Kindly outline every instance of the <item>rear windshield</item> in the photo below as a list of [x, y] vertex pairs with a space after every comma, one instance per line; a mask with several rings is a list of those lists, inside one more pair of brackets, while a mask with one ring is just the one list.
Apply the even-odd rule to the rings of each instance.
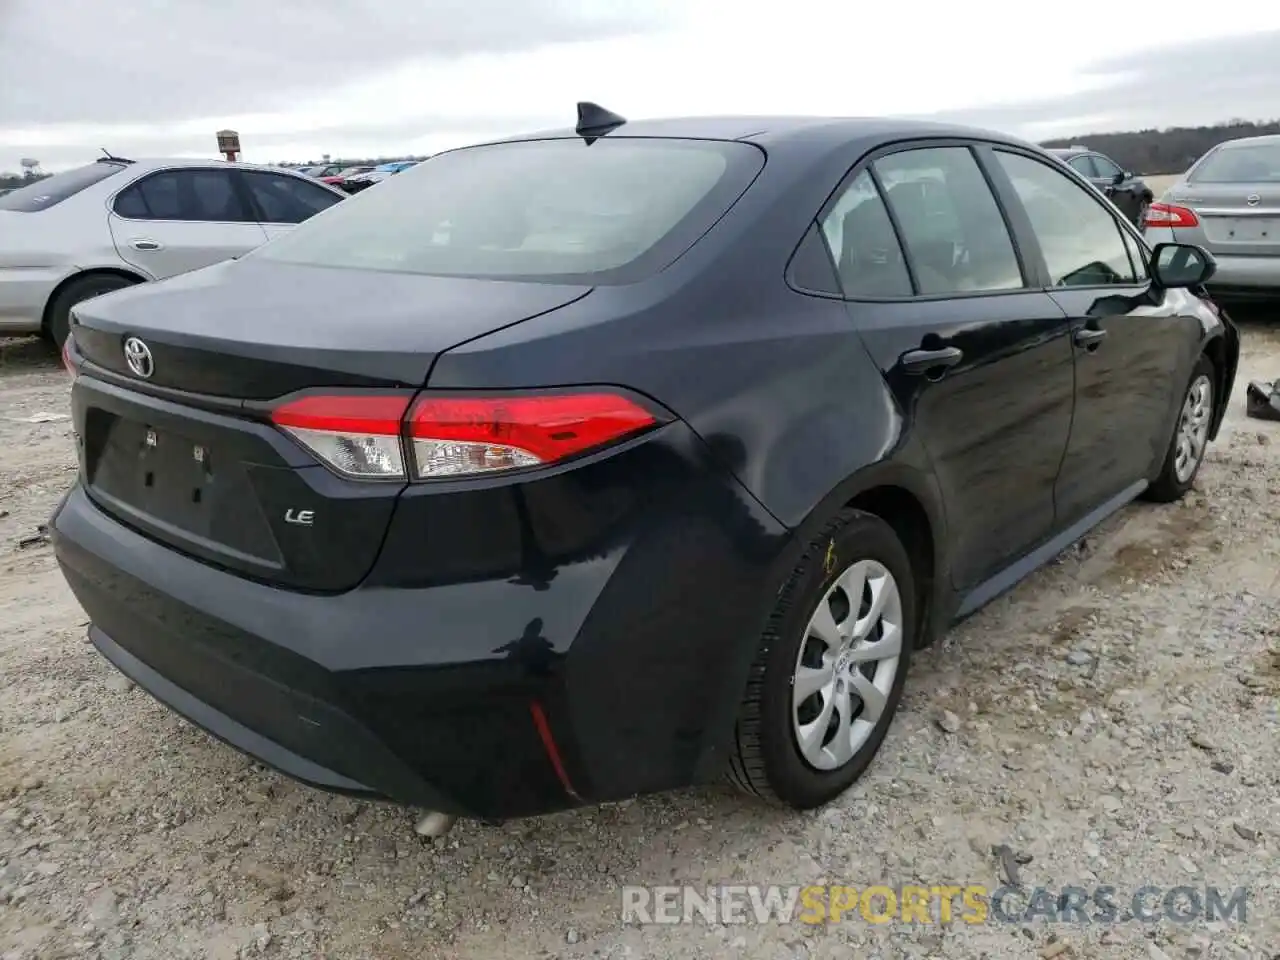
[[606, 137], [589, 144], [580, 139], [525, 141], [468, 148], [441, 154], [385, 181], [377, 190], [363, 192], [259, 249], [253, 256], [290, 263], [451, 276], [595, 283], [628, 282], [667, 265], [716, 222], [748, 186], [765, 162], [759, 148], [736, 142]]
[[1209, 154], [1194, 170], [1188, 178], [1188, 182], [1207, 183], [1261, 183], [1280, 182], [1280, 141], [1266, 143], [1231, 145], [1223, 146]]
[[112, 176], [125, 168], [126, 164], [103, 161], [53, 175], [22, 187], [0, 197], [0, 210], [23, 212], [37, 212], [51, 207], [91, 186]]

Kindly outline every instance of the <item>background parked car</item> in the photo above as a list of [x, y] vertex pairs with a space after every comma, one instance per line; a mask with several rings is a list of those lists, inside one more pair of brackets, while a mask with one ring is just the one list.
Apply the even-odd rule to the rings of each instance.
[[59, 344], [65, 339], [70, 308], [91, 297], [139, 282], [165, 278], [240, 255], [344, 198], [345, 194], [294, 172], [248, 164], [183, 159], [135, 161], [104, 157], [85, 166], [48, 177], [0, 197], [0, 335], [44, 334]]
[[336, 185], [350, 195], [356, 193], [416, 165], [420, 161], [395, 161], [379, 165], [369, 172], [348, 177]]
[[1084, 146], [1077, 146], [1068, 148], [1056, 148], [1049, 151], [1088, 179], [1102, 192], [1136, 225], [1141, 226], [1144, 222], [1146, 210], [1153, 200], [1153, 192], [1143, 180], [1131, 172], [1123, 169], [1108, 157]]
[[360, 174], [367, 173], [375, 168], [371, 165], [357, 165], [342, 168], [336, 173], [320, 177], [320, 181], [333, 186], [337, 186], [346, 178]]
[[1146, 231], [1153, 242], [1172, 241], [1199, 244], [1214, 254], [1219, 267], [1209, 287], [1216, 297], [1233, 300], [1260, 300], [1280, 296], [1280, 136], [1272, 135], [1226, 141], [1204, 155], [1153, 204], [1146, 217]]

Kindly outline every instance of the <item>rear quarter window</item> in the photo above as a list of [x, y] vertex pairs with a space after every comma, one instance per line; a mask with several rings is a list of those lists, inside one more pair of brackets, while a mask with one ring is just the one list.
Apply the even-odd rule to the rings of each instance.
[[16, 189], [0, 197], [0, 210], [31, 213], [48, 209], [88, 188], [113, 176], [126, 168], [127, 164], [103, 161], [53, 175]]
[[711, 227], [746, 190], [765, 162], [761, 149], [740, 142], [610, 137], [589, 144], [578, 138], [493, 144], [440, 154], [336, 206], [332, 211], [263, 246], [253, 256], [284, 262], [331, 267], [484, 278], [601, 283], [633, 281], [669, 264]]

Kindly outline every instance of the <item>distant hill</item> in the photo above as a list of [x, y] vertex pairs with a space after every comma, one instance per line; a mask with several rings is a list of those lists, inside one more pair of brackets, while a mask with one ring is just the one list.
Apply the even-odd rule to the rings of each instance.
[[1044, 147], [1065, 147], [1081, 144], [1108, 156], [1121, 166], [1136, 173], [1148, 175], [1181, 173], [1213, 147], [1227, 140], [1245, 137], [1280, 133], [1280, 121], [1255, 122], [1240, 120], [1233, 120], [1227, 123], [1211, 126], [1169, 128], [1162, 130], [1153, 129], [1125, 132], [1088, 134], [1043, 141]]
[[43, 179], [48, 175], [42, 174], [31, 176], [26, 176], [19, 174], [0, 172], [0, 190], [15, 188]]

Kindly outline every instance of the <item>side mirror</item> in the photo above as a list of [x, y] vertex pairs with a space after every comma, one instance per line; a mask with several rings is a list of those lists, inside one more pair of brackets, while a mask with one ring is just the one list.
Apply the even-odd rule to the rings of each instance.
[[1113, 174], [1112, 183], [1117, 186], [1125, 182], [1131, 175], [1128, 172], [1123, 171]]
[[1171, 243], [1160, 243], [1154, 247], [1151, 259], [1151, 273], [1156, 284], [1165, 289], [1196, 287], [1205, 283], [1216, 273], [1217, 265], [1212, 255], [1202, 248], [1193, 244]]

